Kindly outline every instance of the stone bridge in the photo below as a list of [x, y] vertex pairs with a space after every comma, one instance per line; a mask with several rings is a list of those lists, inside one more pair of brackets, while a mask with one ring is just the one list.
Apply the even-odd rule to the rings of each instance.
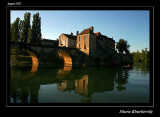
[[41, 65], [53, 65], [47, 62], [50, 60], [51, 63], [54, 62], [54, 65], [58, 65], [64, 63], [64, 66], [78, 66], [91, 65], [110, 66], [121, 66], [127, 64], [133, 64], [133, 56], [131, 55], [126, 55], [117, 53], [113, 50], [114, 51], [104, 51], [106, 52], [101, 51], [95, 56], [89, 56], [83, 52], [76, 48], [72, 48], [55, 46], [38, 44], [20, 43], [11, 42], [11, 45], [9, 46], [13, 47], [18, 48], [26, 52], [31, 56], [32, 60], [32, 70], [30, 71], [36, 71], [38, 67], [36, 66]]
[[[54, 58], [57, 59], [59, 58], [63, 59], [64, 63], [64, 65], [72, 66], [81, 65], [85, 64], [87, 61], [89, 56], [84, 53], [78, 49], [74, 48], [61, 47], [48, 45], [37, 44], [21, 43], [20, 42], [18, 43], [11, 42], [11, 47], [18, 48], [26, 52], [30, 55], [32, 59], [32, 63], [34, 66], [39, 65], [47, 65], [47, 63], [48, 59], [52, 58], [53, 60]], [[57, 64], [59, 64], [58, 62]]]

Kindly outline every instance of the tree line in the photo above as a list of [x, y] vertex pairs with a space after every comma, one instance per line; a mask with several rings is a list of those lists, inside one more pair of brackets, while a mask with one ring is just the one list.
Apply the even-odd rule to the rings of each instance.
[[133, 55], [133, 62], [136, 63], [149, 63], [150, 61], [150, 51], [149, 53], [148, 48], [142, 49], [142, 51], [141, 52], [137, 50], [137, 52], [134, 52], [130, 53], [129, 48], [131, 45], [129, 44], [128, 43], [126, 40], [122, 39], [120, 39], [118, 43], [117, 41], [116, 48], [119, 52], [119, 53], [123, 54], [124, 53]]
[[40, 43], [41, 37], [42, 36], [41, 31], [41, 16], [40, 18], [39, 13], [34, 14], [33, 17], [32, 26], [30, 25], [30, 21], [31, 13], [27, 12], [24, 15], [24, 20], [20, 20], [20, 19], [18, 16], [16, 19], [13, 23], [10, 24], [10, 39], [11, 41], [15, 41], [25, 43], [38, 43], [36, 44]]
[[146, 49], [142, 49], [141, 53], [140, 51], [130, 53], [133, 55], [133, 62], [136, 63], [149, 63], [150, 61], [150, 51], [149, 53], [148, 48], [144, 48]]

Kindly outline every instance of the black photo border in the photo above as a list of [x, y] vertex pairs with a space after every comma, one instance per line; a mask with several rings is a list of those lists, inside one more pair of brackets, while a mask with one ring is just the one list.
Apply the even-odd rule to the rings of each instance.
[[[59, 107], [64, 108], [68, 110], [71, 108], [75, 110], [78, 110], [79, 108], [85, 110], [89, 108], [95, 110], [117, 110], [116, 112], [118, 113], [121, 109], [125, 110], [136, 109], [146, 110], [151, 109], [155, 107], [154, 86], [154, 6], [12, 6], [6, 5], [6, 30], [6, 76], [5, 83], [6, 81], [5, 88], [5, 101], [3, 101], [3, 106], [8, 109], [18, 108], [21, 109], [31, 107], [31, 111], [33, 108], [37, 108], [40, 109], [46, 107], [47, 107], [47, 109], [51, 107], [56, 108], [58, 109]], [[9, 55], [10, 42], [8, 41], [10, 38], [9, 33], [10, 35], [10, 11], [12, 10], [148, 10], [150, 13], [149, 19], [150, 25], [150, 36], [149, 34], [150, 42], [150, 88], [150, 103], [88, 103], [90, 104], [82, 103], [48, 103], [28, 104], [13, 104], [9, 103], [10, 99], [9, 95], [10, 83], [10, 74], [9, 59], [10, 53]]]

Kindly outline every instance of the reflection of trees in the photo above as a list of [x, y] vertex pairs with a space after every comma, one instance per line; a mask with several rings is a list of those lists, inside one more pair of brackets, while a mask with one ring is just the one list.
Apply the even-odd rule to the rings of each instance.
[[23, 88], [22, 90], [21, 88], [21, 99], [19, 99], [23, 102], [21, 103], [27, 103], [28, 101], [29, 94], [28, 90], [27, 90]]
[[[19, 102], [26, 103], [28, 102], [33, 103], [38, 103], [38, 98], [40, 85], [42, 84], [51, 83], [56, 83], [61, 81], [55, 78], [55, 77], [57, 74], [57, 70], [52, 70], [44, 69], [37, 71], [35, 75], [25, 75], [28, 73], [30, 73], [30, 69], [28, 70], [18, 69], [18, 68], [16, 69], [11, 69], [11, 74], [10, 85], [11, 89], [10, 91], [10, 95], [13, 99], [14, 104], [15, 103], [21, 101]], [[26, 76], [30, 77], [28, 79]], [[25, 80], [24, 78], [25, 77]]]
[[[53, 69], [42, 69], [42, 68], [37, 71], [34, 76], [30, 76], [30, 78], [22, 79], [21, 78], [26, 73], [24, 72], [28, 73], [29, 72], [18, 69], [13, 72], [11, 72], [11, 90], [10, 94], [14, 101], [14, 104], [18, 100], [19, 100], [23, 103], [31, 102], [32, 103], [38, 103], [38, 98], [40, 86], [42, 84], [58, 83], [57, 84], [58, 91], [69, 91], [74, 90], [76, 94], [77, 93], [84, 97], [84, 98], [81, 99], [81, 102], [85, 103], [89, 103], [93, 100], [91, 98], [93, 93], [98, 92], [113, 91], [114, 89], [114, 81], [117, 85], [118, 92], [119, 91], [124, 90], [127, 88], [123, 85], [128, 82], [128, 70], [103, 68], [77, 68], [79, 69], [68, 67], [64, 67], [60, 70], [59, 68]], [[17, 73], [19, 73], [18, 77]], [[60, 76], [64, 75], [63, 76], [63, 77]]]
[[13, 102], [16, 103], [20, 101], [22, 103], [38, 103], [38, 96], [39, 88], [37, 87], [29, 88], [31, 87], [26, 87], [20, 86], [22, 87], [19, 87], [12, 89], [11, 90], [10, 96], [13, 98]]
[[38, 103], [38, 97], [40, 85], [35, 87], [30, 88], [30, 102], [33, 103]]
[[129, 69], [124, 69], [126, 70], [119, 70], [121, 71], [117, 72], [117, 76], [115, 78], [115, 83], [119, 85], [116, 87], [118, 91], [126, 90], [126, 86], [125, 88], [124, 84], [128, 83], [128, 79], [129, 73], [128, 75]]
[[136, 63], [134, 64], [134, 68], [138, 71], [143, 71], [141, 72], [145, 74], [149, 71], [150, 65], [151, 64], [146, 63], [142, 63], [144, 62], [140, 63]]
[[149, 64], [145, 63], [141, 63], [141, 69], [142, 73], [146, 74], [149, 70]]
[[20, 103], [28, 103], [29, 93], [27, 89], [25, 88], [13, 88], [15, 89], [11, 89], [11, 94], [10, 95], [13, 99], [14, 103], [16, 103], [20, 101], [22, 102]]

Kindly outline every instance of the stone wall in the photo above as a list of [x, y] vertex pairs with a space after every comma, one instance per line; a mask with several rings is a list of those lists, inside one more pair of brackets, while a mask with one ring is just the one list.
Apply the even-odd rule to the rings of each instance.
[[68, 37], [67, 37], [62, 33], [59, 37], [59, 46], [63, 47], [65, 47], [63, 46], [68, 47]]
[[[90, 42], [89, 38], [89, 34], [85, 34], [83, 35], [78, 35], [77, 38], [77, 43], [76, 48], [80, 49], [80, 50], [88, 55], [89, 55], [90, 48], [89, 47], [89, 40]], [[86, 41], [84, 38], [86, 35]], [[86, 44], [86, 48], [84, 47], [85, 45], [83, 44]], [[80, 43], [80, 48], [79, 46]], [[79, 38], [80, 36], [80, 40]]]
[[91, 34], [89, 36], [89, 55], [92, 56], [96, 56], [96, 36]]
[[68, 47], [72, 48], [76, 48], [76, 44], [77, 40], [73, 39], [68, 39]]

